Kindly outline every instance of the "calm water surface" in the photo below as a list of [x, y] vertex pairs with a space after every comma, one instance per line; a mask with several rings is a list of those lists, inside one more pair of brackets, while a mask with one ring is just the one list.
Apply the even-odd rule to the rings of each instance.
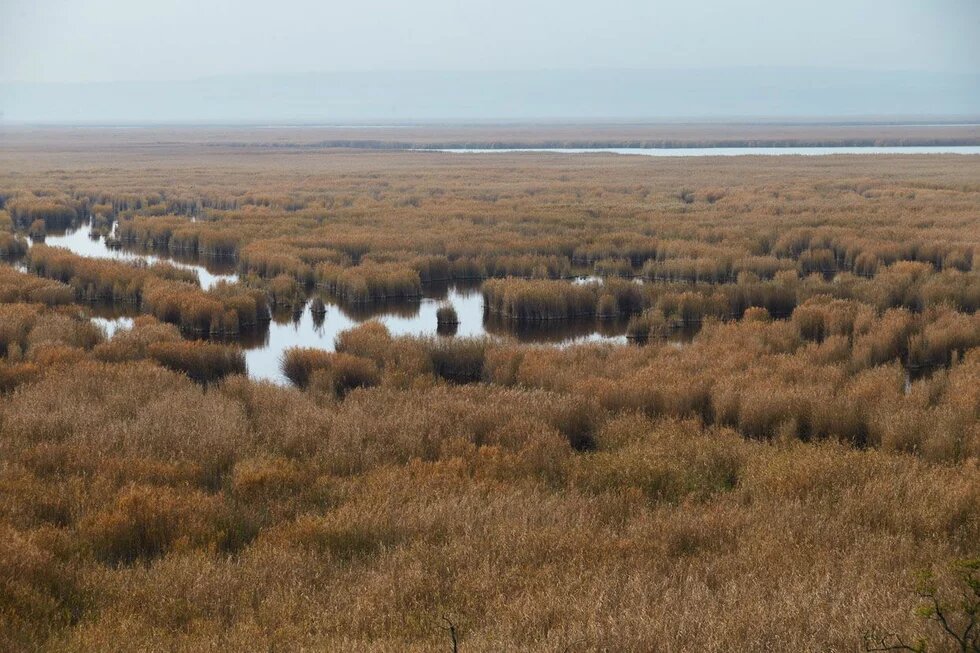
[[842, 154], [955, 154], [976, 155], [980, 154], [980, 146], [902, 146], [886, 147], [857, 146], [853, 147], [735, 147], [649, 148], [512, 148], [508, 149], [476, 148], [464, 148], [419, 150], [467, 154], [481, 154], [529, 152], [571, 154], [594, 153], [607, 153], [661, 157], [732, 156], [759, 155], [769, 156], [776, 155], [804, 155], [808, 156]]

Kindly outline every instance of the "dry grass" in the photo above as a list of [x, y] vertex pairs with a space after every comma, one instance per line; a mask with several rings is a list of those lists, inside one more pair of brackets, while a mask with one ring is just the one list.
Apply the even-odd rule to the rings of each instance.
[[[473, 387], [465, 391], [436, 387], [427, 391], [369, 390], [353, 394], [337, 407], [321, 407], [313, 396], [237, 380], [206, 394], [167, 372], [129, 363], [51, 372], [38, 384], [18, 393], [0, 409], [4, 425], [3, 517], [12, 531], [1, 559], [8, 585], [5, 635], [14, 643], [46, 640], [53, 648], [202, 647], [263, 648], [276, 645], [424, 650], [445, 645], [439, 617], [451, 615], [468, 650], [643, 648], [652, 641], [674, 650], [857, 648], [862, 632], [875, 626], [917, 633], [919, 625], [909, 611], [909, 569], [934, 568], [976, 550], [978, 491], [975, 462], [959, 466], [933, 465], [910, 456], [858, 450], [835, 444], [768, 444], [744, 440], [731, 431], [690, 422], [656, 422], [626, 412], [591, 425], [594, 453], [575, 453], [570, 437], [584, 432], [577, 399], [550, 392]], [[101, 483], [83, 481], [94, 472]]]
[[0, 265], [0, 303], [31, 302], [53, 305], [66, 304], [71, 303], [73, 296], [71, 289], [66, 285], [56, 281], [41, 279], [35, 276], [21, 272], [5, 265]]
[[[405, 152], [341, 152], [267, 144], [206, 146], [154, 137], [155, 147], [64, 142], [45, 132], [0, 150], [0, 254], [21, 256], [21, 236], [38, 220], [49, 234], [84, 216], [104, 235], [115, 225], [122, 245], [181, 256], [233, 259], [247, 281], [204, 290], [174, 269], [89, 261], [40, 244], [29, 252], [30, 275], [0, 264], [0, 650], [337, 650], [428, 651], [449, 647], [443, 616], [457, 624], [461, 650], [856, 651], [871, 631], [929, 637], [931, 649], [943, 650], [939, 634], [913, 614], [915, 571], [945, 572], [953, 560], [980, 555], [980, 283], [976, 267], [980, 165], [972, 157], [833, 157], [721, 160], [496, 155], [485, 159]], [[284, 356], [283, 369], [297, 389], [248, 380], [240, 349], [186, 336], [235, 333], [266, 317], [271, 306], [302, 307], [315, 284], [352, 303], [417, 296], [429, 284], [481, 278], [489, 312], [517, 322], [630, 316], [628, 332], [644, 345], [545, 347], [487, 338], [395, 338], [377, 321], [340, 333], [335, 352], [298, 348]], [[89, 321], [88, 300], [138, 302], [145, 315], [110, 339]], [[697, 333], [690, 342], [670, 342], [680, 326]], [[595, 272], [603, 280], [574, 284], [567, 276]]]
[[165, 367], [186, 374], [189, 378], [202, 383], [211, 383], [231, 374], [246, 374], [245, 357], [240, 350], [223, 345], [207, 343], [199, 341], [182, 341], [180, 342], [159, 342], [150, 344], [146, 350], [150, 358], [159, 362]]

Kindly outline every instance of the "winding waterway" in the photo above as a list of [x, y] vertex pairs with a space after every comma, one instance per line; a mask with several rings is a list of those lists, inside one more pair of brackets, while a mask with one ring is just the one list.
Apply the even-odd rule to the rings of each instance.
[[[437, 330], [436, 309], [443, 304], [451, 304], [457, 312], [459, 324], [453, 336], [497, 336], [514, 338], [521, 342], [563, 346], [585, 342], [603, 342], [626, 344], [625, 321], [578, 320], [553, 322], [539, 325], [519, 325], [484, 315], [482, 294], [476, 284], [426, 288], [424, 297], [419, 300], [392, 304], [365, 304], [347, 305], [328, 303], [322, 320], [312, 314], [308, 303], [297, 313], [276, 313], [268, 324], [235, 340], [244, 350], [250, 378], [287, 383], [278, 365], [283, 352], [290, 347], [301, 346], [333, 350], [336, 335], [372, 318], [380, 321], [395, 335], [452, 337]], [[152, 255], [108, 247], [103, 238], [93, 238], [90, 224], [84, 223], [63, 233], [48, 235], [44, 241], [47, 245], [65, 248], [81, 256], [126, 261], [166, 262], [197, 273], [202, 287], [207, 289], [220, 281], [237, 282], [239, 278], [232, 263], [209, 261], [205, 263], [156, 254]], [[93, 320], [111, 335], [120, 329], [131, 328], [133, 317], [139, 314], [137, 307], [120, 307], [92, 306]]]

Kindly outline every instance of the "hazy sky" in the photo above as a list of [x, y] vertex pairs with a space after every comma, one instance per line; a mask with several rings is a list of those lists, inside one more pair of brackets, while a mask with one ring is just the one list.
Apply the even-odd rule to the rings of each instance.
[[189, 79], [218, 74], [279, 73], [357, 70], [527, 70], [602, 68], [694, 68], [732, 66], [808, 66], [980, 73], [980, 0], [413, 0], [0, 0], [0, 81], [61, 82]]

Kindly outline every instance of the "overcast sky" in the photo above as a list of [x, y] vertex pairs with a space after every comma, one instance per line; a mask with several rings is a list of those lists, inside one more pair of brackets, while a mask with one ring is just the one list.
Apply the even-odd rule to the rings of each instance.
[[805, 66], [980, 73], [980, 0], [418, 0], [0, 0], [0, 81], [57, 82], [184, 80], [219, 74], [402, 70], [522, 70], [624, 68], [696, 68], [734, 66]]

